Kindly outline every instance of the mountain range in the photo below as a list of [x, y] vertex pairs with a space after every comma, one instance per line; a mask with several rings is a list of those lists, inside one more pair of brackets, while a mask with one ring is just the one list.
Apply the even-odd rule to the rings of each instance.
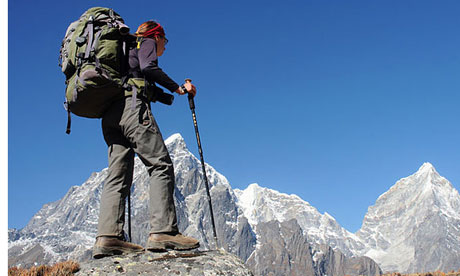
[[[400, 180], [377, 200], [369, 209], [358, 232], [352, 233], [341, 227], [331, 215], [322, 213], [298, 196], [285, 194], [253, 184], [243, 190], [233, 189], [227, 179], [207, 163], [206, 170], [213, 202], [219, 246], [241, 258], [256, 275], [380, 275], [382, 271], [415, 272], [442, 270], [456, 270], [460, 268], [460, 195], [448, 180], [439, 175], [430, 163], [424, 163], [417, 172]], [[96, 234], [100, 195], [107, 175], [107, 169], [92, 174], [87, 181], [80, 186], [73, 186], [62, 199], [43, 206], [23, 229], [9, 229], [8, 253], [10, 266], [15, 265], [29, 266], [35, 264], [52, 263], [69, 259], [82, 260], [90, 258]], [[215, 248], [200, 161], [187, 148], [184, 140], [178, 133], [165, 140], [176, 171], [175, 201], [180, 231], [199, 239], [203, 250]], [[148, 231], [148, 174], [140, 160], [136, 157], [132, 189], [132, 224], [133, 242], [144, 244]]]

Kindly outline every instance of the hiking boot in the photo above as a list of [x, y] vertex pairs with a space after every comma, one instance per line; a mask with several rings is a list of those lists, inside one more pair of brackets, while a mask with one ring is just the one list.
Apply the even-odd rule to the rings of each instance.
[[183, 234], [176, 232], [178, 233], [166, 233], [150, 234], [147, 243], [147, 247], [146, 245], [147, 250], [156, 251], [165, 251], [166, 249], [187, 250], [198, 248], [200, 245], [196, 239], [182, 235]]
[[100, 236], [102, 237], [97, 237], [96, 242], [93, 248], [93, 258], [97, 259], [102, 258], [107, 256], [120, 255], [124, 253], [136, 253], [145, 251], [142, 246], [124, 241], [116, 237], [110, 237]]

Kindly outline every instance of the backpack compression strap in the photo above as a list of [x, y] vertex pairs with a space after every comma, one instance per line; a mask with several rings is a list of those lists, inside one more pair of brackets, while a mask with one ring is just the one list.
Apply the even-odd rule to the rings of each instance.
[[87, 27], [88, 37], [89, 41], [88, 41], [86, 49], [84, 58], [87, 60], [93, 47], [94, 26], [93, 22], [94, 20], [93, 16], [90, 16], [88, 20]]
[[71, 117], [70, 110], [68, 106], [68, 102], [66, 100], [64, 103], [64, 108], [66, 109], [67, 113], [67, 123], [66, 134], [70, 134], [71, 130]]

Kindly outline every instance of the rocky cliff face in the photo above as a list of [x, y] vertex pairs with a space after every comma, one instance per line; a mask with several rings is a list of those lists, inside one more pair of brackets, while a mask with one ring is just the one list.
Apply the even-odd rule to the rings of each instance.
[[[312, 206], [295, 195], [287, 195], [253, 184], [244, 190], [233, 190], [225, 177], [207, 165], [207, 175], [209, 180], [219, 242], [226, 251], [235, 254], [249, 265], [256, 275], [282, 275], [286, 274], [297, 275], [377, 275], [379, 270], [374, 258], [388, 270], [394, 268], [399, 271], [414, 268], [419, 271], [433, 270], [427, 264], [443, 264], [442, 268], [455, 264], [458, 257], [460, 198], [457, 191], [444, 179], [429, 169], [402, 180], [378, 199], [375, 206], [370, 207], [362, 228], [356, 235], [344, 229], [327, 213], [321, 214]], [[31, 265], [35, 263], [50, 263], [71, 259], [83, 261], [90, 258], [91, 249], [95, 239], [100, 196], [107, 173], [106, 169], [91, 175], [81, 186], [73, 186], [61, 200], [44, 205], [23, 230], [9, 229], [9, 265]], [[182, 137], [177, 134], [165, 140], [174, 164], [176, 175], [175, 199], [180, 229], [183, 233], [199, 238], [202, 250], [214, 249], [209, 210], [200, 162], [188, 150]], [[132, 224], [133, 242], [144, 245], [147, 238], [148, 228], [148, 175], [140, 160], [136, 159], [132, 191]]]
[[312, 257], [311, 246], [302, 233], [302, 231], [295, 220], [280, 223], [273, 220], [272, 221], [260, 223], [257, 227], [258, 237], [256, 249], [249, 258], [247, 262], [256, 275], [316, 275], [314, 261]]
[[274, 220], [257, 224], [258, 242], [255, 250], [248, 260], [247, 263], [253, 270], [256, 275], [307, 275], [311, 276], [330, 275], [340, 276], [349, 275], [380, 275], [382, 272], [377, 264], [369, 258], [365, 257], [347, 257], [338, 250], [333, 250], [331, 246], [311, 243], [308, 236], [304, 235], [303, 231], [295, 219], [282, 222], [274, 221]]

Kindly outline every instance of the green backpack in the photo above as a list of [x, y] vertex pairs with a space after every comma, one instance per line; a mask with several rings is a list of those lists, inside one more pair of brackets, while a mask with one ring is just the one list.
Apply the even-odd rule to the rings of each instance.
[[60, 65], [66, 78], [66, 96], [65, 107], [68, 113], [67, 133], [70, 134], [70, 111], [78, 116], [90, 118], [101, 118], [113, 101], [124, 97], [124, 86], [127, 74], [128, 50], [129, 27], [124, 24], [124, 20], [110, 8], [95, 7], [88, 10], [76, 21], [70, 24], [63, 39], [60, 51]]

